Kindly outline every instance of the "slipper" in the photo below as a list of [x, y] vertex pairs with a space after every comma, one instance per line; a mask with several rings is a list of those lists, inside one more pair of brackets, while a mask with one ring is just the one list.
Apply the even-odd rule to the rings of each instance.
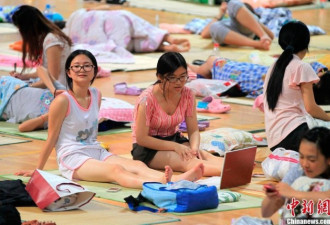
[[123, 83], [118, 83], [114, 85], [114, 88], [115, 94], [132, 95], [136, 96], [141, 94], [142, 93], [142, 89], [139, 88], [134, 86], [128, 87], [126, 83], [127, 82], [121, 82]]
[[230, 105], [224, 104], [222, 103], [221, 99], [212, 97], [213, 96], [207, 96], [209, 97], [205, 97], [201, 102], [200, 100], [197, 104], [197, 111], [200, 112], [219, 113], [223, 113], [228, 111], [232, 109], [231, 108]]
[[[198, 121], [198, 125], [199, 131], [204, 131], [208, 126], [209, 128], [210, 122], [208, 121]], [[187, 126], [184, 120], [179, 126], [179, 131], [183, 132], [187, 132]]]

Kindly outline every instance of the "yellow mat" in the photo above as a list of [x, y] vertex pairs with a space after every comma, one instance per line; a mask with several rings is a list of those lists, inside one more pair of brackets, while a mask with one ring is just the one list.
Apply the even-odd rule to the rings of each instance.
[[141, 212], [135, 213], [126, 208], [119, 207], [96, 201], [93, 200], [89, 203], [81, 208], [82, 209], [60, 212], [42, 212], [39, 208], [35, 207], [17, 207], [22, 219], [27, 221], [36, 219], [40, 221], [51, 221], [56, 222], [57, 225], [80, 225], [103, 224], [129, 225], [136, 224], [151, 224], [168, 223], [176, 221], [180, 221], [180, 219], [175, 218], [161, 215], [157, 214], [153, 214], [146, 212]]

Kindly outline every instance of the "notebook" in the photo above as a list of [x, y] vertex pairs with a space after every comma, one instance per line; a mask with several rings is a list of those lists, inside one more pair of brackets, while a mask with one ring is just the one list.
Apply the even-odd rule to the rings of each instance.
[[220, 189], [230, 188], [246, 184], [251, 182], [252, 174], [254, 168], [254, 164], [257, 147], [255, 146], [245, 148], [231, 151], [225, 153], [224, 160], [220, 182]]

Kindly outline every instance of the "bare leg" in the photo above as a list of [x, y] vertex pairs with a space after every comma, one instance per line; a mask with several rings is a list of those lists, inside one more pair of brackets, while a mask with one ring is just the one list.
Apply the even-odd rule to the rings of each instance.
[[150, 177], [141, 175], [142, 174], [136, 174], [130, 171], [127, 171], [122, 165], [113, 163], [117, 160], [107, 160], [113, 157], [109, 157], [105, 162], [93, 159], [88, 160], [80, 167], [74, 172], [73, 178], [89, 181], [104, 182], [115, 182], [124, 187], [135, 188], [141, 188], [144, 182], [152, 181], [157, 182], [166, 183], [168, 180], [164, 173], [160, 173], [160, 176], [156, 178], [150, 179]]
[[241, 7], [238, 11], [236, 17], [236, 18], [239, 22], [241, 24], [246, 27], [254, 33], [260, 38], [261, 46], [258, 46], [246, 45], [249, 46], [263, 49], [268, 50], [271, 43], [271, 39], [267, 32], [266, 32], [260, 24], [254, 17], [252, 13], [245, 7]]
[[[116, 157], [118, 157], [110, 162], [113, 163], [113, 161], [117, 164], [123, 165], [123, 166], [126, 170], [138, 175], [146, 177], [151, 181], [159, 179], [159, 177], [164, 177], [164, 173], [161, 172], [150, 168], [147, 165], [140, 161], [128, 159], [116, 156], [113, 156], [109, 158]], [[203, 176], [203, 173], [204, 169], [203, 164], [199, 163], [189, 169], [183, 172], [185, 172], [185, 173], [177, 175], [173, 175], [173, 171], [171, 167], [167, 165], [163, 165], [165, 166], [158, 169], [163, 170], [164, 167], [165, 169], [165, 182], [170, 182], [172, 177], [172, 181], [182, 180], [183, 179], [193, 181], [195, 181], [199, 179]]]
[[157, 153], [151, 162], [149, 166], [154, 169], [160, 169], [164, 167], [164, 165], [169, 165], [175, 171], [181, 172], [185, 172], [192, 169], [193, 168], [202, 163], [204, 166], [204, 176], [218, 176], [221, 174], [222, 162], [223, 161], [220, 157], [217, 163], [215, 163], [211, 161], [198, 159], [199, 158], [194, 158], [188, 161], [183, 161], [176, 152], [172, 151], [158, 151]]
[[210, 153], [206, 151], [202, 150], [200, 150], [200, 152], [202, 159], [213, 163], [217, 165], [220, 165], [218, 164], [222, 165], [223, 163], [224, 158], [222, 157], [220, 157], [213, 155]]
[[200, 66], [196, 65], [188, 64], [188, 67], [194, 72], [206, 78], [207, 78], [211, 79], [212, 77], [211, 69], [212, 71], [214, 60], [218, 57], [214, 56], [210, 56], [204, 64]]
[[[80, 167], [74, 172], [73, 178], [83, 180], [89, 181], [106, 182], [116, 182], [120, 185], [124, 187], [135, 188], [141, 188], [144, 182], [157, 182], [166, 183], [170, 181], [172, 177], [173, 173], [172, 169], [166, 165], [160, 169], [165, 169], [165, 173], [153, 170], [149, 168], [142, 162], [123, 158], [116, 156], [111, 156], [105, 161], [100, 161], [93, 159], [89, 159]], [[193, 168], [185, 173], [177, 176], [173, 176], [173, 180], [178, 180], [182, 179], [191, 180], [191, 181], [200, 179], [203, 175], [201, 166], [196, 168]]]
[[[270, 44], [272, 42], [266, 42], [266, 38], [265, 40], [253, 40], [239, 33], [233, 31], [229, 31], [224, 40], [224, 42], [225, 44], [241, 46], [246, 46], [253, 47], [258, 49], [269, 50]], [[267, 36], [268, 38], [268, 35]]]

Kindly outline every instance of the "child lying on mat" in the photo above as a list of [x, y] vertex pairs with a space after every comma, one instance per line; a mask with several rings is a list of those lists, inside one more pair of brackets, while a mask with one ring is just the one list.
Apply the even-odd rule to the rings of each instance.
[[[189, 68], [200, 76], [204, 78], [220, 80], [226, 81], [230, 80], [238, 83], [238, 85], [230, 89], [225, 93], [221, 93], [221, 95], [228, 95], [232, 97], [238, 97], [247, 95], [254, 98], [263, 93], [264, 78], [270, 66], [261, 65], [247, 62], [240, 62], [214, 56], [210, 56], [202, 66], [188, 64]], [[323, 105], [330, 104], [330, 89], [328, 88], [330, 83], [330, 73], [324, 65], [318, 62], [312, 62], [310, 64], [315, 72], [320, 76], [320, 82], [316, 85], [314, 85], [315, 98], [317, 103]]]
[[[330, 195], [330, 154], [329, 150], [330, 146], [330, 130], [326, 128], [316, 127], [305, 133], [300, 143], [299, 151], [300, 155], [300, 166], [301, 164], [303, 174], [296, 171], [291, 171], [283, 178], [282, 182], [275, 185], [269, 184], [265, 189], [266, 196], [262, 204], [262, 216], [267, 218], [271, 216], [282, 207], [281, 222], [280, 224], [286, 224], [288, 218], [296, 217], [301, 218], [314, 218], [321, 217], [326, 218], [329, 212], [327, 211], [318, 210], [316, 206], [323, 205], [328, 207]], [[283, 182], [289, 178], [295, 181], [292, 183]], [[312, 207], [307, 207], [309, 205]]]
[[47, 124], [49, 107], [54, 98], [54, 95], [60, 94], [63, 90], [56, 89], [57, 85], [60, 82], [51, 79], [48, 74], [47, 70], [40, 65], [37, 69], [37, 73], [44, 84], [46, 84], [48, 89], [44, 89], [31, 87], [25, 82], [10, 76], [4, 76], [0, 77], [0, 119], [13, 123], [23, 123], [18, 127], [21, 132], [34, 130], [37, 129], [47, 129], [48, 123]]
[[[185, 86], [188, 78], [186, 61], [180, 53], [173, 52], [169, 52], [163, 54], [159, 59], [157, 65], [157, 81], [143, 92], [137, 100], [134, 112], [134, 124], [132, 125], [133, 147], [132, 151], [133, 159], [142, 161], [151, 168], [156, 169], [161, 169], [166, 165], [170, 165], [174, 171], [187, 172], [203, 162], [205, 170], [204, 176], [220, 176], [223, 162], [223, 157], [217, 157], [208, 152], [199, 150], [200, 141], [200, 137], [197, 120], [195, 96], [192, 90]], [[178, 125], [184, 121], [186, 122], [189, 141], [178, 129]]]
[[[165, 173], [160, 172], [149, 168], [143, 163], [115, 155], [102, 148], [97, 140], [97, 134], [98, 116], [101, 99], [101, 93], [95, 88], [90, 87], [96, 76], [98, 68], [96, 60], [93, 54], [86, 50], [76, 50], [69, 55], [65, 65], [69, 90], [56, 97], [50, 106], [49, 115], [49, 121], [48, 138], [42, 149], [36, 168], [42, 170], [54, 146], [56, 150], [57, 160], [60, 172], [65, 178], [102, 182], [116, 182], [122, 186], [132, 188], [141, 188], [144, 182], [151, 181], [166, 183], [172, 180], [175, 181], [183, 179], [193, 181], [200, 179], [204, 171], [204, 167], [202, 163], [198, 163], [186, 172], [179, 175], [174, 175], [170, 166], [164, 165]], [[18, 175], [31, 176], [34, 170], [26, 170], [15, 173]]]
[[[63, 30], [72, 39], [75, 44], [88, 44], [89, 48], [87, 49], [95, 49], [97, 52], [104, 51], [102, 52], [111, 51], [125, 60], [121, 63], [125, 63], [132, 56], [129, 52], [146, 52], [165, 51], [186, 52], [190, 50], [190, 44], [189, 40], [180, 38], [175, 38], [166, 31], [159, 28], [151, 24], [140, 17], [126, 10], [112, 10], [112, 6], [106, 5], [108, 6], [100, 6], [89, 9], [79, 9], [72, 13], [67, 21]], [[81, 30], [85, 30], [82, 34]], [[116, 58], [114, 57], [110, 62]]]

